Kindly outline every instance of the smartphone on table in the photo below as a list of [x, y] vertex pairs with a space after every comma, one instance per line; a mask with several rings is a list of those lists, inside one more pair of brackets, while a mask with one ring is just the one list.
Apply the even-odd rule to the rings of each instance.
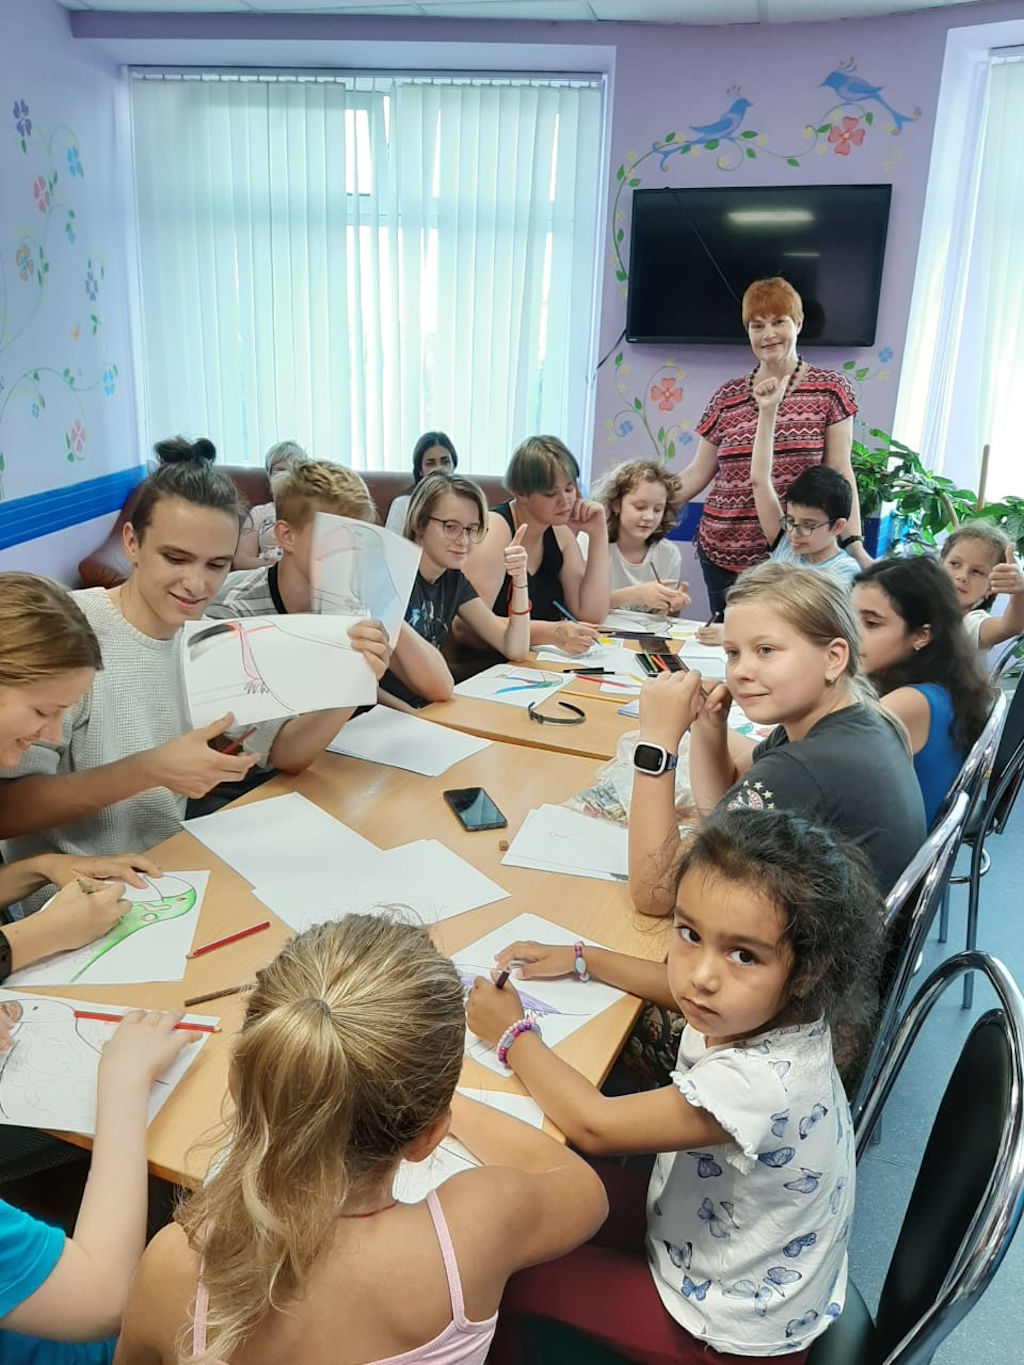
[[499, 809], [482, 787], [469, 787], [461, 789], [451, 789], [443, 792], [444, 799], [465, 829], [469, 832], [506, 828], [508, 822]]

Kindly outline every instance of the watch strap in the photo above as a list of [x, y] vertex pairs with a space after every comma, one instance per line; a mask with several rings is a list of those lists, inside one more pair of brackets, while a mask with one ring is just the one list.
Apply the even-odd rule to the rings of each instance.
[[6, 980], [12, 973], [12, 963], [11, 948], [9, 942], [5, 933], [0, 928], [0, 983]]

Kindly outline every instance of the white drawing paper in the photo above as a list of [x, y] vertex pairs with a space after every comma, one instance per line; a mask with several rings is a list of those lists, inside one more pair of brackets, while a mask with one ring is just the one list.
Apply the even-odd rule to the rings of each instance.
[[705, 677], [715, 680], [724, 680], [726, 662], [724, 648], [716, 645], [704, 645], [693, 639], [687, 639], [679, 650], [679, 657], [691, 668], [697, 670]]
[[373, 524], [319, 512], [315, 516], [310, 576], [315, 611], [325, 615], [352, 615], [381, 621], [394, 647], [404, 617], [420, 562], [420, 549], [414, 543]]
[[430, 1155], [424, 1161], [416, 1163], [405, 1161], [401, 1162], [396, 1173], [392, 1189], [393, 1197], [400, 1202], [408, 1204], [421, 1202], [431, 1191], [436, 1189], [449, 1178], [481, 1164], [463, 1144], [453, 1137], [449, 1136], [442, 1140]]
[[[0, 1056], [0, 1124], [59, 1130], [91, 1135], [95, 1134], [97, 1070], [101, 1051], [118, 1026], [114, 1023], [77, 1017], [77, 1012], [124, 1015], [132, 1008], [0, 990], [0, 1008], [10, 1020], [10, 1046]], [[152, 1085], [147, 1106], [147, 1123], [151, 1122], [191, 1064], [208, 1035], [196, 1031], [195, 1040]], [[187, 1022], [216, 1024], [218, 1020], [204, 1016], [185, 1015]]]
[[542, 1129], [544, 1118], [543, 1110], [531, 1097], [498, 1090], [470, 1088], [459, 1086], [456, 1091], [461, 1095], [500, 1111], [515, 1119], [538, 1129]]
[[454, 689], [456, 696], [486, 700], [524, 709], [534, 702], [541, 702], [562, 689], [571, 679], [571, 673], [551, 672], [509, 664], [499, 664], [457, 684]]
[[543, 646], [536, 650], [537, 661], [563, 663], [572, 667], [600, 667], [623, 679], [635, 678], [641, 681], [646, 677], [638, 661], [636, 652], [616, 641], [609, 643], [594, 643], [581, 655], [571, 655], [553, 646]]
[[502, 860], [504, 864], [620, 882], [628, 881], [628, 832], [625, 827], [560, 806], [547, 804], [529, 812]]
[[270, 884], [285, 876], [340, 880], [363, 860], [379, 853], [377, 847], [312, 802], [295, 792], [224, 809], [217, 813], [183, 822], [184, 828], [253, 885]]
[[[581, 982], [573, 977], [519, 981], [513, 976], [510, 981], [519, 995], [526, 1015], [537, 1018], [546, 1044], [553, 1048], [624, 996], [624, 992], [596, 981]], [[489, 977], [499, 952], [514, 942], [528, 940], [548, 944], [571, 945], [587, 938], [583, 933], [567, 929], [534, 915], [525, 914], [451, 955], [468, 992], [477, 976]], [[467, 1029], [466, 1054], [500, 1075], [512, 1075], [511, 1069], [499, 1062], [493, 1048]]]
[[423, 840], [388, 850], [372, 849], [341, 876], [333, 874], [329, 877], [289, 873], [254, 885], [255, 896], [298, 933], [316, 923], [340, 919], [351, 913], [377, 913], [393, 909], [426, 926], [508, 897], [509, 893], [436, 840]]
[[376, 706], [371, 711], [348, 722], [327, 747], [332, 752], [403, 769], [431, 777], [438, 776], [455, 764], [489, 746], [492, 741], [464, 733], [385, 706]]
[[17, 971], [7, 978], [7, 985], [18, 988], [72, 984], [113, 985], [182, 980], [209, 878], [207, 871], [167, 873], [157, 878], [143, 877], [147, 884], [143, 890], [126, 885], [124, 896], [132, 906], [108, 932], [92, 942], [74, 950], [58, 953]]
[[231, 711], [238, 726], [328, 709], [374, 704], [377, 695], [376, 678], [362, 654], [352, 647], [347, 630], [361, 619], [353, 615], [324, 617], [311, 614], [271, 615], [237, 619], [207, 620], [185, 623], [182, 640], [182, 669], [192, 725], [201, 727]]

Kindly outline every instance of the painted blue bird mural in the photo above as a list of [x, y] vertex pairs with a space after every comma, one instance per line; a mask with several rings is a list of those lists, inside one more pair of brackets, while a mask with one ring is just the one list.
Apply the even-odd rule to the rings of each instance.
[[661, 170], [665, 169], [668, 159], [675, 154], [689, 151], [696, 146], [702, 146], [732, 139], [739, 128], [752, 102], [743, 97], [736, 97], [723, 115], [717, 121], [704, 125], [690, 125], [690, 131], [696, 136], [670, 145], [662, 145], [654, 144], [652, 149], [660, 154], [661, 162]]
[[832, 89], [844, 104], [861, 104], [872, 101], [878, 104], [888, 112], [894, 124], [893, 133], [899, 133], [904, 124], [918, 119], [922, 113], [919, 107], [910, 114], [903, 114], [897, 111], [882, 97], [881, 92], [884, 87], [873, 85], [855, 74], [852, 65], [844, 64], [830, 73], [820, 85]]
[[717, 139], [721, 140], [731, 138], [742, 122], [746, 112], [752, 102], [742, 97], [737, 97], [720, 119], [708, 125], [690, 125], [691, 131], [697, 135], [692, 141], [698, 143]]

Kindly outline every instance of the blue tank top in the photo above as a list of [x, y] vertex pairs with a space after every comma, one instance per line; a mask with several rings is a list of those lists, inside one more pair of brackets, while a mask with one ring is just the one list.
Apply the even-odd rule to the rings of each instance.
[[930, 717], [928, 737], [925, 744], [913, 757], [913, 763], [923, 797], [926, 821], [930, 827], [937, 811], [964, 761], [967, 752], [958, 747], [952, 736], [953, 706], [950, 694], [943, 686], [933, 683], [911, 685], [924, 696], [929, 705]]

